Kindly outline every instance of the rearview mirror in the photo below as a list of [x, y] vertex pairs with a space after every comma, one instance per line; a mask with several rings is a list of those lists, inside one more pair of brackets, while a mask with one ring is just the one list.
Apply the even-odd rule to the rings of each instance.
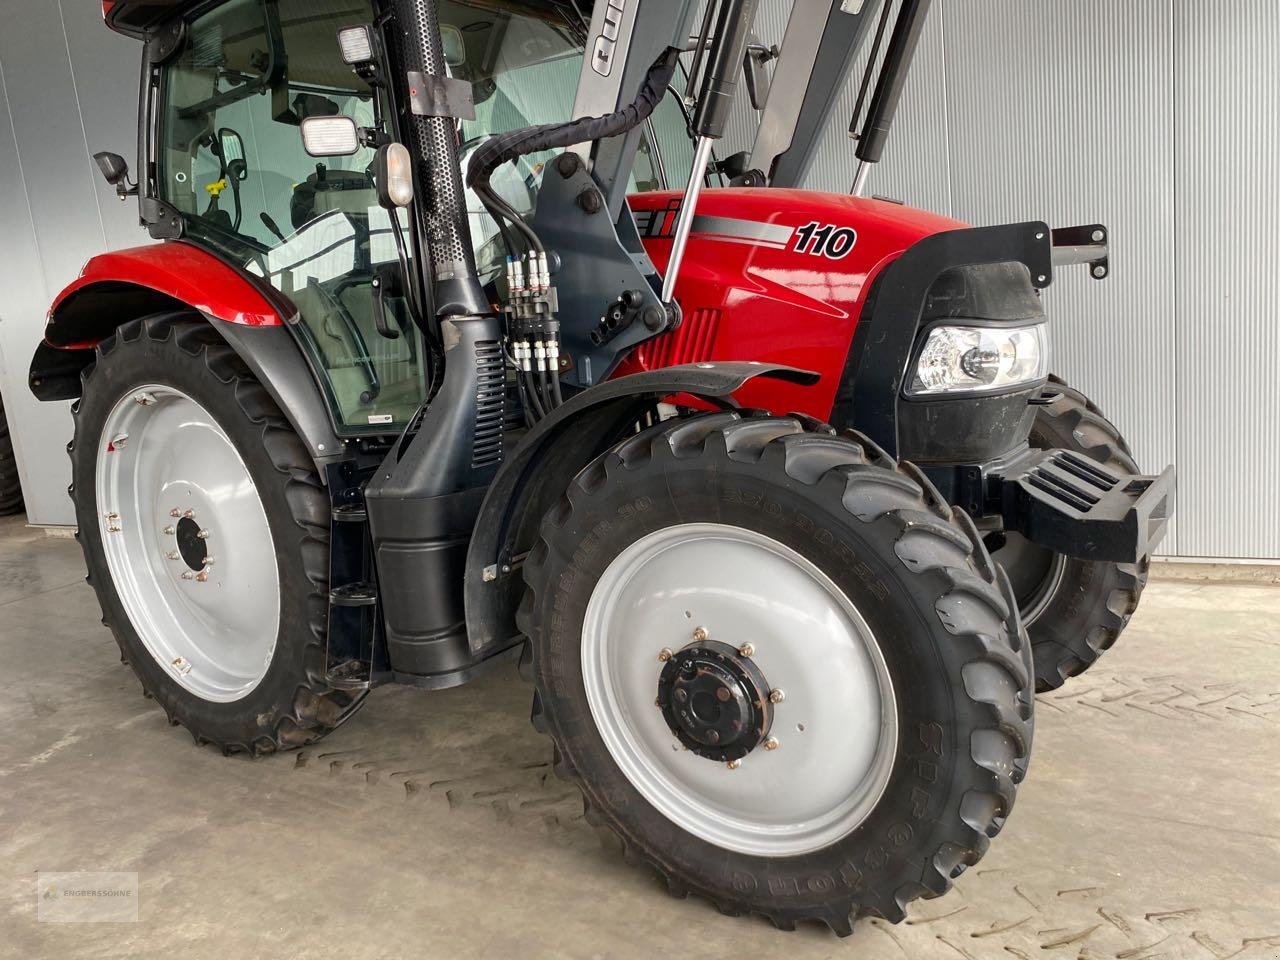
[[118, 197], [122, 200], [129, 196], [137, 193], [137, 185], [129, 183], [128, 174], [128, 164], [121, 155], [110, 152], [99, 152], [94, 154], [93, 158], [104, 178], [109, 184], [115, 187]]
[[449, 24], [440, 24], [440, 31], [444, 58], [447, 65], [451, 67], [458, 67], [464, 65], [466, 61], [465, 41], [461, 30], [456, 26]]
[[308, 117], [301, 120], [300, 129], [304, 148], [311, 157], [349, 156], [356, 153], [360, 147], [359, 133], [355, 122], [352, 118], [344, 116], [326, 116], [324, 117]]
[[105, 180], [112, 186], [116, 186], [126, 179], [128, 175], [128, 164], [121, 155], [110, 152], [99, 152], [94, 154], [93, 158], [97, 164]]
[[757, 110], [762, 110], [768, 96], [770, 85], [770, 76], [764, 64], [778, 56], [778, 47], [765, 47], [753, 31], [749, 36], [747, 47], [743, 59], [743, 72], [749, 99], [753, 108]]
[[219, 145], [223, 162], [228, 172], [239, 181], [247, 179], [247, 165], [243, 141], [238, 132], [231, 128], [225, 127], [218, 130]]

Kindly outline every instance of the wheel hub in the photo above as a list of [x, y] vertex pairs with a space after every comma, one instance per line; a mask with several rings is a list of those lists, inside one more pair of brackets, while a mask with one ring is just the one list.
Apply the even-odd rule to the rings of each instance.
[[175, 524], [175, 534], [178, 550], [182, 560], [193, 571], [204, 571], [208, 557], [207, 535], [193, 518], [184, 517]]
[[773, 717], [769, 685], [758, 667], [738, 649], [717, 641], [707, 640], [683, 648], [668, 659], [659, 677], [657, 703], [668, 726], [685, 747], [699, 756], [718, 762], [739, 760], [766, 739]]

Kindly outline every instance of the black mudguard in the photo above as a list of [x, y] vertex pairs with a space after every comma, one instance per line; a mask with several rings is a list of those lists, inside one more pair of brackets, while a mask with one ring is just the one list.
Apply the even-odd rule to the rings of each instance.
[[748, 362], [723, 362], [675, 366], [616, 379], [579, 393], [536, 425], [510, 453], [486, 493], [469, 546], [465, 570], [465, 611], [469, 642], [473, 655], [508, 645], [517, 634], [514, 615], [524, 589], [519, 564], [532, 545], [540, 521], [580, 469], [618, 440], [620, 433], [661, 399], [679, 394], [693, 395], [721, 406], [736, 407], [731, 395], [754, 377], [769, 377], [805, 385], [815, 384], [820, 377], [815, 373], [785, 366]]

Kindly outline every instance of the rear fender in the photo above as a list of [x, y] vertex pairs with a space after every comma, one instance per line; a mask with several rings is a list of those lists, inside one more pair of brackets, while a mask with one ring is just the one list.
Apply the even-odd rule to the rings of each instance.
[[29, 387], [39, 400], [65, 400], [80, 397], [82, 371], [93, 361], [95, 348], [124, 324], [144, 316], [170, 311], [193, 311], [204, 317], [228, 342], [272, 396], [308, 448], [324, 476], [323, 464], [338, 458], [342, 450], [319, 385], [285, 322], [297, 312], [287, 298], [203, 249], [185, 242], [170, 242], [108, 253], [92, 258], [77, 279], [58, 295], [50, 311], [44, 339], [35, 352], [29, 372]]
[[659, 401], [674, 395], [694, 396], [719, 407], [736, 407], [731, 395], [752, 379], [762, 377], [803, 385], [816, 384], [819, 375], [792, 367], [748, 362], [725, 362], [681, 365], [615, 379], [579, 393], [537, 424], [508, 456], [485, 495], [471, 539], [465, 569], [465, 613], [471, 651], [478, 655], [506, 646], [517, 633], [514, 615], [524, 589], [519, 564], [535, 542], [540, 521], [581, 469], [621, 438], [624, 432]]

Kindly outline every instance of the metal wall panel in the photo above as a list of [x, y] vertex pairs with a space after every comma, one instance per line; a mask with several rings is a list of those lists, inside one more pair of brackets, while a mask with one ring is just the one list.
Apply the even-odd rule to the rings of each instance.
[[[1173, 41], [1171, 0], [1067, 0], [1029, 5], [1019, 0], [944, 2], [940, 12], [945, 35], [950, 168], [956, 217], [977, 224], [1043, 219], [1055, 226], [1102, 222], [1111, 230], [1112, 275], [1102, 283], [1089, 279], [1083, 267], [1064, 268], [1044, 295], [1054, 340], [1054, 369], [1093, 398], [1129, 438], [1141, 465], [1156, 470], [1177, 459], [1174, 360], [1175, 338], [1173, 172]], [[1176, 525], [1161, 549], [1178, 553]]]
[[1275, 491], [1280, 469], [1280, 317], [1276, 316], [1280, 293], [1280, 194], [1275, 186], [1280, 169], [1280, 7], [1272, 0], [1236, 0], [1228, 5], [1175, 0], [1174, 39], [1178, 69], [1172, 78], [1176, 113], [1175, 158], [1176, 169], [1177, 429], [1180, 478], [1180, 552], [1199, 557], [1280, 558], [1280, 500]]
[[67, 404], [38, 404], [26, 388], [26, 373], [33, 350], [41, 338], [46, 311], [56, 293], [76, 276], [88, 257], [107, 249], [146, 242], [146, 234], [137, 227], [137, 202], [121, 203], [100, 177], [89, 155], [100, 148], [118, 151], [132, 162], [136, 149], [136, 107], [141, 46], [104, 30], [99, 4], [70, 1], [34, 4], [0, 0], [0, 79], [3, 83], [5, 113], [0, 114], [0, 275], [0, 377], [16, 448], [30, 522], [44, 524], [70, 524], [74, 516], [65, 491], [71, 474], [65, 448], [72, 429]]
[[[1113, 277], [1091, 282], [1080, 268], [1065, 269], [1045, 297], [1054, 325], [1057, 369], [1096, 398], [1133, 441], [1140, 462], [1152, 469], [1176, 459], [1180, 473], [1179, 527], [1163, 549], [1186, 556], [1280, 559], [1280, 505], [1267, 487], [1280, 468], [1280, 394], [1270, 386], [1280, 355], [1273, 293], [1280, 200], [1273, 188], [1280, 138], [1280, 10], [1271, 0], [1243, 0], [1225, 7], [1184, 0], [936, 0], [883, 163], [871, 176], [869, 190], [979, 224], [1038, 217], [1055, 224], [1103, 221], [1113, 229]], [[0, 206], [0, 383], [14, 426], [33, 522], [70, 522], [64, 447], [70, 428], [65, 404], [37, 405], [24, 386], [26, 367], [52, 296], [95, 251], [145, 242], [133, 203], [119, 204], [93, 171], [87, 153], [110, 148], [132, 159], [139, 50], [136, 44], [102, 30], [96, 3], [0, 3]], [[856, 167], [846, 129], [858, 81], [856, 70], [845, 87], [809, 178], [811, 188], [846, 192]], [[764, 0], [755, 27], [765, 43], [781, 42], [791, 0]], [[740, 97], [720, 155], [750, 146], [756, 114]]]

